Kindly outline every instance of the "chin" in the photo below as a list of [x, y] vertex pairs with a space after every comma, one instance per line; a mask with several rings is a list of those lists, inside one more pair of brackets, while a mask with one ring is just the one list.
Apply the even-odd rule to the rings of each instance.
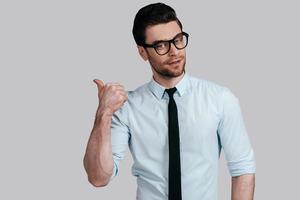
[[162, 73], [169, 77], [177, 77], [181, 76], [184, 72], [185, 71], [184, 67], [180, 67], [178, 70], [178, 68], [172, 69], [169, 70], [169, 69], [164, 72], [166, 73]]
[[182, 60], [180, 64], [178, 65], [173, 66], [168, 64], [161, 65], [160, 67], [155, 67], [155, 65], [154, 64], [150, 62], [152, 69], [158, 74], [163, 77], [166, 77], [173, 78], [181, 76], [185, 71], [185, 60]]
[[182, 75], [183, 72], [184, 74], [185, 69], [185, 65], [184, 64], [177, 66], [173, 67], [169, 68], [171, 67], [169, 65], [168, 68], [167, 68], [170, 74], [172, 74], [177, 77], [178, 76]]

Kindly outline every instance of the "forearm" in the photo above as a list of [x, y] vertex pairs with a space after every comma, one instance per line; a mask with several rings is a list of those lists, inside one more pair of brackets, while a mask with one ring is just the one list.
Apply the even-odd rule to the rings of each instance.
[[98, 187], [107, 185], [109, 181], [113, 171], [113, 161], [111, 143], [111, 136], [110, 132], [111, 124], [111, 118], [106, 116], [101, 115], [101, 116], [96, 117], [94, 126], [89, 139], [86, 151], [84, 158], [84, 166], [86, 171], [88, 175], [89, 182], [95, 186]]
[[234, 200], [253, 200], [254, 195], [255, 183], [255, 175], [253, 174], [247, 174], [239, 176], [235, 177], [232, 177], [232, 190], [231, 199]]

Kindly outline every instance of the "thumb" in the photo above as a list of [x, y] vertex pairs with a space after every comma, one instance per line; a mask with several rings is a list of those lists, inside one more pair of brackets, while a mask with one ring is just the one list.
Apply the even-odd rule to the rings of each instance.
[[98, 88], [99, 92], [101, 91], [104, 86], [104, 85], [103, 81], [102, 81], [98, 79], [94, 79], [93, 82], [95, 82]]

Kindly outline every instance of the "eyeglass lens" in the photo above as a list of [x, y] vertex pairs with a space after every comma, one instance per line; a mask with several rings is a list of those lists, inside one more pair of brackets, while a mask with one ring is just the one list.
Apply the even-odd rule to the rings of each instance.
[[155, 48], [156, 52], [161, 55], [164, 54], [168, 53], [170, 49], [170, 43], [173, 43], [177, 49], [182, 49], [186, 47], [187, 43], [187, 36], [183, 34], [181, 34], [177, 36], [177, 37], [170, 41], [165, 41], [157, 43], [154, 48]]

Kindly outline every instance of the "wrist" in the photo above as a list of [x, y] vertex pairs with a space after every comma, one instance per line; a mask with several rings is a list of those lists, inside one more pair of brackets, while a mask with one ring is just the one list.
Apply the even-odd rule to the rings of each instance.
[[104, 108], [100, 106], [99, 106], [96, 114], [96, 118], [102, 119], [106, 120], [104, 119], [111, 119], [113, 115], [113, 111], [108, 107], [104, 107]]
[[103, 108], [99, 107], [96, 113], [94, 124], [94, 128], [97, 129], [98, 129], [104, 126], [110, 125], [112, 118], [113, 112], [108, 108]]

